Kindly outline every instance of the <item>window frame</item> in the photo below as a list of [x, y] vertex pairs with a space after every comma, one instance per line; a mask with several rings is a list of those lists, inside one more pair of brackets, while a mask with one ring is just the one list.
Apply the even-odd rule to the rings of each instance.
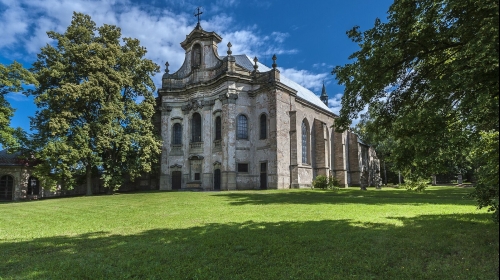
[[[237, 166], [237, 173], [249, 173], [249, 163], [245, 162], [238, 162], [236, 168]], [[246, 169], [246, 172], [245, 170], [241, 170], [240, 172], [240, 167], [241, 167], [243, 168], [241, 169]], [[244, 168], [242, 167], [246, 166], [246, 168]]]
[[259, 117], [259, 138], [260, 140], [264, 140], [268, 138], [268, 130], [267, 115], [264, 113], [262, 113]]
[[[194, 112], [191, 117], [191, 142], [193, 143], [202, 142], [202, 118], [200, 113], [196, 112]], [[199, 116], [199, 124], [198, 122], [195, 118], [196, 115]]]
[[[248, 126], [249, 122], [248, 121], [248, 117], [244, 114], [239, 114], [236, 118], [236, 139], [244, 140], [248, 140], [249, 139]], [[242, 122], [243, 118], [245, 122], [243, 126], [243, 123], [239, 121], [241, 120]]]
[[215, 139], [213, 140], [222, 140], [222, 123], [221, 116], [216, 116], [215, 119], [214, 127], [215, 131]]
[[302, 156], [302, 163], [305, 164], [309, 164], [309, 141], [310, 143], [309, 136], [309, 127], [308, 123], [306, 119], [304, 119], [301, 126], [301, 132]]
[[[183, 131], [183, 127], [181, 123], [177, 122], [172, 124], [172, 145], [177, 145], [179, 146], [183, 144], [182, 138]], [[176, 133], [176, 127], [180, 128], [179, 129], [178, 133], [180, 134], [178, 136]], [[178, 140], [179, 140], [179, 142], [175, 141]]]

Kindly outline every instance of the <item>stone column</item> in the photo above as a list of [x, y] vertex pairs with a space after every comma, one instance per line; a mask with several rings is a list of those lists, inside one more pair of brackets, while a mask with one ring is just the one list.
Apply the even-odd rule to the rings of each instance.
[[168, 156], [170, 141], [170, 137], [168, 137], [170, 121], [169, 123], [169, 117], [170, 113], [169, 108], [165, 102], [162, 107], [161, 116], [161, 130], [162, 146], [160, 166], [160, 183], [159, 190], [171, 190], [169, 171], [168, 164]]
[[237, 95], [229, 91], [225, 94], [222, 94], [220, 98], [222, 102], [222, 135], [224, 135], [222, 142], [223, 160], [221, 174], [221, 190], [236, 190], [236, 163], [235, 159], [236, 149], [236, 103]]
[[202, 116], [202, 129], [203, 153], [204, 157], [202, 169], [202, 188], [205, 190], [213, 190], [213, 161], [212, 156], [213, 132], [212, 106], [207, 104], [203, 107]]
[[296, 111], [289, 111], [290, 119], [290, 130], [289, 134], [290, 144], [290, 166], [291, 188], [299, 188], [298, 175], [297, 142], [297, 128]]

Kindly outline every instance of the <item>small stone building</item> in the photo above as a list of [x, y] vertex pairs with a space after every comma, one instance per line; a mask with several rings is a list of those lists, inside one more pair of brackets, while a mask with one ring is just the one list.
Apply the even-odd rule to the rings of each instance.
[[31, 175], [32, 168], [28, 160], [20, 158], [18, 153], [9, 154], [6, 149], [0, 152], [0, 200], [37, 199], [43, 192], [37, 179]]
[[204, 31], [198, 24], [180, 45], [185, 51], [184, 64], [174, 73], [169, 73], [168, 64], [162, 79], [162, 86], [158, 91], [159, 96], [156, 120], [163, 142], [160, 171], [159, 190], [184, 189], [220, 190], [253, 189], [281, 189], [310, 187], [313, 179], [318, 175], [333, 175], [345, 186], [379, 184], [379, 164], [374, 150], [358, 141], [357, 135], [351, 132], [337, 133], [331, 128], [337, 117], [327, 106], [328, 97], [324, 88], [320, 97], [297, 83], [281, 75], [277, 67], [277, 59], [274, 55], [272, 67], [268, 67], [245, 55], [233, 55], [229, 42], [225, 57], [218, 54], [218, 44], [223, 40], [217, 33]]

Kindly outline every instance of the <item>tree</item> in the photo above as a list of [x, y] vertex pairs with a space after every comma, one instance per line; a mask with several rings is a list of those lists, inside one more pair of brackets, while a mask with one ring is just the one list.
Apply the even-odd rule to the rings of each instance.
[[138, 177], [143, 172], [149, 172], [160, 151], [160, 142], [154, 131], [152, 123], [155, 101], [153, 94], [155, 87], [150, 75], [159, 72], [159, 66], [144, 57], [146, 50], [137, 39], [125, 38], [120, 43], [121, 33], [120, 28], [112, 25], [97, 27], [88, 15], [74, 12], [71, 24], [63, 34], [51, 31], [46, 34], [57, 43], [43, 47], [32, 69], [40, 85], [31, 92], [39, 109], [32, 119], [32, 127], [37, 131], [33, 136], [33, 141], [37, 151], [37, 159], [41, 161], [36, 167], [35, 173], [47, 184], [63, 184], [67, 187], [75, 186], [78, 176], [85, 176], [88, 196], [92, 194], [92, 174], [100, 174], [104, 187], [114, 191], [122, 184], [126, 175], [133, 179]]
[[[396, 144], [391, 153], [391, 159], [398, 168], [403, 168], [414, 175], [426, 177], [449, 168], [450, 164], [456, 164], [458, 168], [471, 162], [478, 162], [471, 158], [477, 146], [484, 139], [483, 132], [499, 133], [499, 15], [498, 2], [491, 0], [480, 1], [470, 0], [396, 0], [388, 12], [388, 21], [384, 23], [377, 19], [373, 28], [362, 33], [357, 26], [346, 33], [361, 48], [349, 57], [354, 63], [335, 67], [333, 73], [340, 84], [345, 86], [340, 117], [336, 122], [336, 130], [345, 130], [362, 109], [369, 106], [372, 130], [379, 128], [393, 138]], [[485, 155], [492, 160], [481, 160], [485, 164], [498, 161], [498, 152]], [[489, 139], [498, 145], [498, 137]], [[498, 180], [496, 185], [489, 186], [498, 190]], [[495, 173], [498, 178], [498, 168]]]
[[4, 96], [10, 92], [18, 92], [23, 90], [23, 84], [35, 84], [37, 83], [32, 74], [19, 63], [14, 61], [13, 63], [7, 66], [0, 64], [0, 144], [8, 148], [17, 148], [19, 144], [18, 138], [24, 133], [21, 128], [14, 128], [10, 127], [10, 122], [11, 118], [14, 114], [14, 110]]

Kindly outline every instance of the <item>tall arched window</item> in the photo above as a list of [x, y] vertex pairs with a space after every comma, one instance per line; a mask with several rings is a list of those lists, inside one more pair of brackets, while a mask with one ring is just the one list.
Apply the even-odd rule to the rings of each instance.
[[309, 137], [309, 131], [308, 126], [306, 122], [306, 120], [305, 119], [302, 123], [301, 131], [302, 135], [302, 163], [309, 163], [308, 161], [309, 155], [308, 156]]
[[14, 182], [13, 177], [9, 175], [5, 175], [1, 177], [0, 178], [0, 199], [3, 199], [12, 200], [12, 194]]
[[200, 67], [201, 63], [201, 47], [199, 44], [195, 44], [192, 49], [192, 66], [193, 68], [197, 68]]
[[202, 127], [201, 120], [201, 115], [198, 113], [194, 113], [192, 117], [192, 142], [201, 142], [201, 131]]
[[181, 145], [182, 143], [182, 126], [180, 123], [176, 123], [173, 125], [172, 144], [175, 145]]
[[248, 139], [248, 121], [246, 116], [244, 115], [239, 115], [237, 118], [237, 138], [240, 139]]
[[266, 139], [267, 137], [267, 118], [265, 114], [262, 114], [260, 117], [260, 139]]
[[217, 116], [215, 120], [215, 140], [221, 140], [222, 132], [221, 117], [219, 116]]

